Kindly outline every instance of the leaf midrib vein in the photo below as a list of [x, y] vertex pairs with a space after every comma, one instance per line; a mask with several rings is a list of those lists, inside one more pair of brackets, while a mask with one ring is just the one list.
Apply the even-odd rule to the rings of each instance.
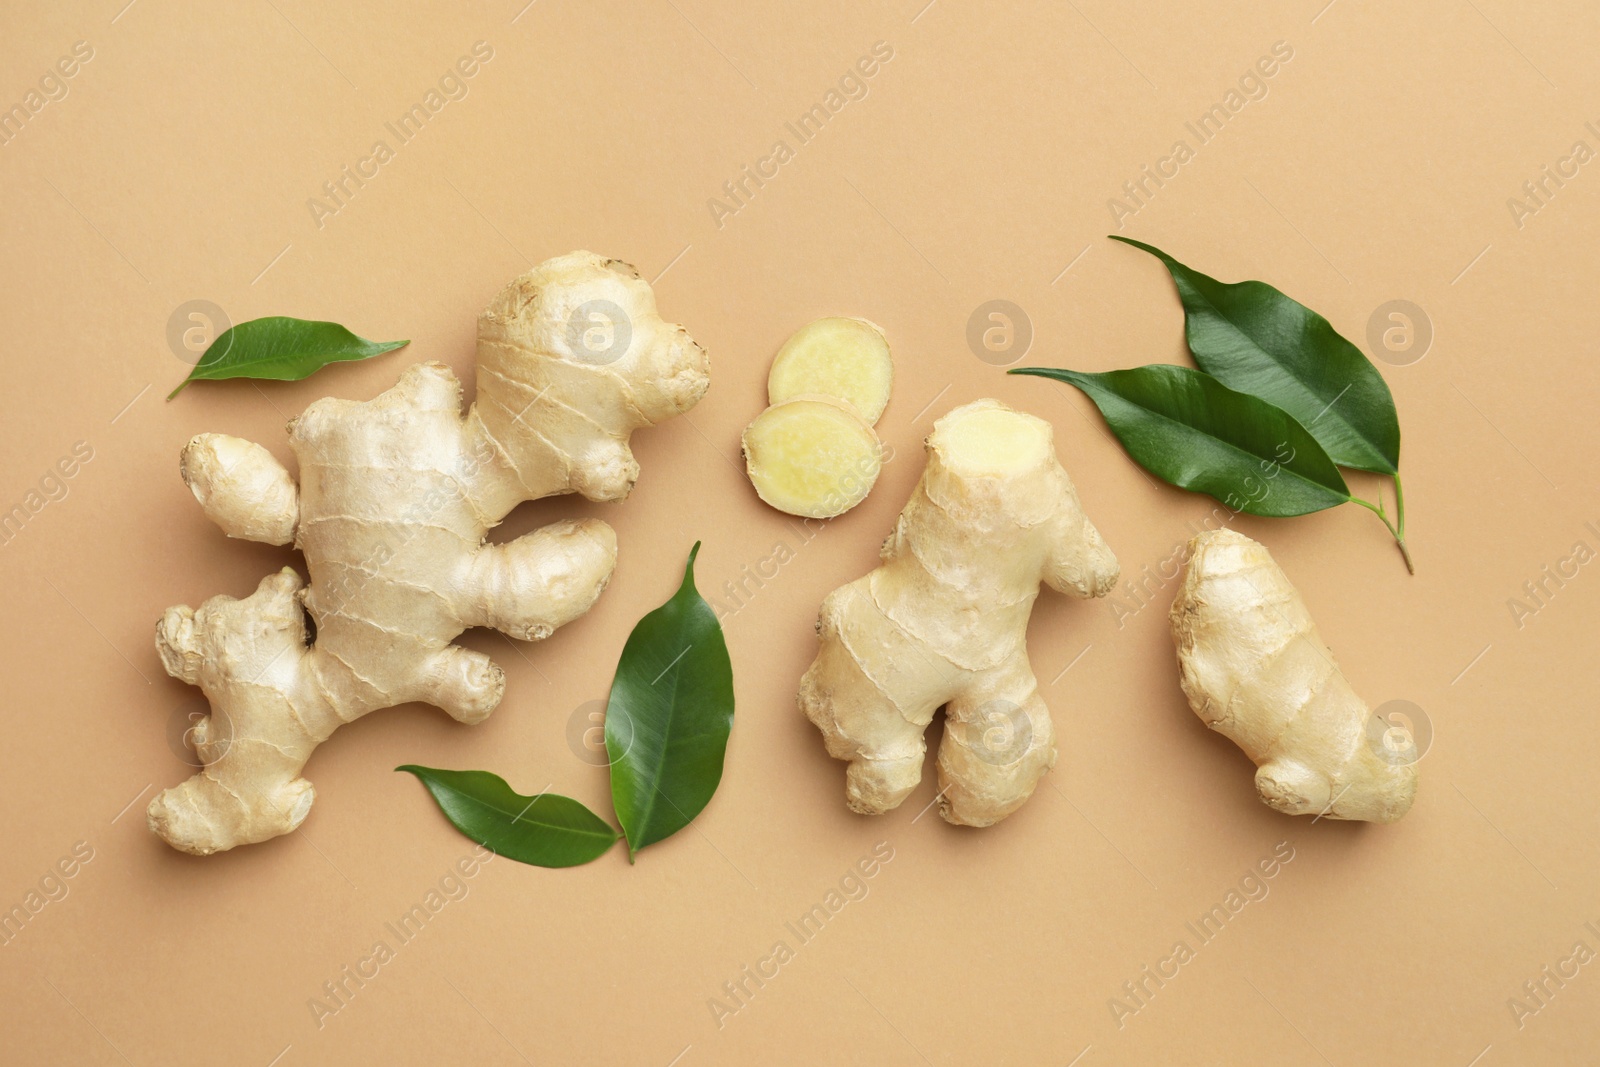
[[[1254, 453], [1190, 424], [1182, 422], [1135, 400], [1108, 390], [1109, 394], [1147, 414], [1168, 424], [1203, 435], [1211, 440], [1236, 453], [1254, 460], [1276, 459], [1275, 458]], [[1325, 483], [1317, 481], [1279, 461], [1280, 469], [1307, 484], [1335, 493], [1340, 492], [1336, 488]], [[1346, 499], [1349, 495], [1347, 489], [1343, 494]], [[1286, 417], [1293, 418], [1285, 413]]]
[[[508, 818], [512, 827], [520, 823], [529, 826], [564, 832], [600, 840], [606, 836], [596, 831], [576, 828], [566, 824], [547, 821], [537, 818], [526, 818], [526, 811], [532, 807], [532, 802], [519, 813], [514, 815], [507, 810], [451, 786], [452, 792], [469, 803], [485, 810]], [[540, 794], [530, 799], [534, 801], [551, 794]], [[614, 841], [616, 836], [612, 835], [610, 839]]]
[[[1263, 347], [1252, 337], [1228, 314], [1216, 305], [1196, 287], [1191, 285], [1199, 301], [1255, 350], [1265, 356], [1273, 366], [1279, 368], [1293, 386], [1319, 402], [1325, 399], [1288, 370], [1272, 352]], [[1324, 414], [1331, 414], [1336, 421], [1371, 449], [1380, 458], [1387, 460], [1385, 453], [1372, 439], [1337, 412], [1332, 410], [1332, 404], [1337, 401], [1336, 397], [1324, 410]]]
[[[677, 697], [683, 672], [675, 669], [695, 642], [691, 641], [686, 648], [666, 670], [671, 672], [671, 687], [666, 718], [661, 730], [662, 742], [659, 758], [651, 771], [646, 805], [642, 808], [639, 826], [641, 839], [646, 836], [656, 805], [656, 801], [661, 794], [660, 785], [664, 770], [672, 726], [675, 721], [678, 704]], [[635, 853], [647, 843], [642, 841], [637, 845], [630, 840], [630, 854]], [[635, 721], [633, 728], [637, 737], [638, 725]]]

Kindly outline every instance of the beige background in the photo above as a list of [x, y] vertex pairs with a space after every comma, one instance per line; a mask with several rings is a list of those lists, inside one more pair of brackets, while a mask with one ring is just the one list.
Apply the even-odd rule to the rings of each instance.
[[[20, 903], [79, 841], [94, 855], [0, 953], [7, 1064], [591, 1063], [596, 1064], [1576, 1064], [1595, 1060], [1600, 964], [1582, 968], [1518, 1026], [1507, 1001], [1600, 928], [1594, 630], [1600, 581], [1586, 566], [1518, 626], [1507, 600], [1600, 533], [1593, 466], [1600, 177], [1591, 163], [1518, 223], [1506, 201], [1583, 141], [1598, 150], [1600, 9], [1506, 0], [978, 3], [508, 2], [353, 6], [290, 0], [222, 5], [116, 0], [9, 9], [0, 38], [0, 107], [19, 102], [79, 39], [95, 54], [0, 152], [5, 448], [0, 506], [18, 504], [80, 440], [94, 455], [0, 552], [5, 597], [5, 823], [0, 908]], [[1183, 359], [1180, 306], [1156, 261], [1112, 242], [1109, 202], [1280, 40], [1294, 56], [1124, 227], [1225, 280], [1259, 276], [1304, 299], [1360, 344], [1374, 309], [1400, 298], [1425, 308], [1436, 336], [1422, 361], [1382, 367], [1401, 411], [1414, 578], [1373, 516], [1352, 506], [1297, 520], [1241, 520], [1296, 580], [1360, 692], [1419, 705], [1434, 731], [1414, 812], [1390, 828], [1288, 819], [1255, 801], [1248, 761], [1191, 715], [1180, 695], [1165, 621], [1170, 585], [1120, 625], [1110, 605], [1042, 596], [1030, 631], [1032, 657], [1060, 726], [1061, 762], [1019, 815], [981, 833], [915, 817], [935, 793], [929, 780], [901, 811], [870, 821], [844, 809], [842, 771], [792, 705], [822, 595], [865, 570], [921, 468], [920, 440], [944, 409], [989, 394], [1054, 421], [1060, 453], [1130, 580], [1164, 560], [1212, 504], [1141, 478], [1080, 395], [1046, 380], [1008, 378], [968, 350], [967, 317], [991, 298], [1022, 306], [1035, 334], [1026, 362], [1097, 369]], [[538, 260], [579, 246], [631, 260], [713, 357], [713, 388], [688, 416], [636, 437], [644, 477], [623, 506], [550, 499], [512, 515], [506, 537], [561, 515], [601, 515], [619, 530], [622, 562], [597, 608], [538, 648], [470, 634], [511, 676], [504, 705], [477, 729], [419, 705], [383, 712], [339, 733], [309, 765], [320, 799], [301, 833], [205, 861], [177, 855], [145, 832], [143, 803], [190, 772], [169, 742], [200, 698], [160, 670], [151, 626], [167, 605], [247, 592], [295, 553], [223, 539], [177, 479], [177, 450], [201, 430], [245, 435], [286, 456], [283, 420], [323, 394], [370, 398], [411, 361], [440, 358], [470, 377], [475, 313], [506, 280]], [[636, 618], [665, 598], [695, 538], [703, 591], [727, 608], [724, 586], [787, 544], [796, 554], [727, 622], [739, 707], [723, 787], [693, 828], [643, 854], [559, 873], [495, 861], [320, 1028], [308, 1004], [470, 851], [397, 763], [493, 768], [526, 792], [548, 784], [610, 815], [605, 774], [569, 748]], [[798, 324], [836, 312], [873, 317], [894, 341], [899, 381], [880, 431], [899, 454], [868, 501], [808, 542], [755, 498], [738, 465], [737, 432], [759, 410], [768, 358]], [[334, 319], [409, 349], [295, 384], [208, 384], [163, 401], [187, 368], [166, 341], [169, 316], [199, 298], [242, 320], [271, 313]], [[384, 130], [480, 39], [494, 56], [408, 145]], [[810, 944], [785, 930], [879, 841], [895, 856]], [[881, 40], [894, 55], [808, 145], [784, 129]], [[1285, 840], [1295, 856], [1209, 945], [1185, 930]], [[795, 158], [719, 228], [706, 201], [782, 138]], [[720, 1029], [706, 1003], [782, 938], [796, 956]], [[306, 202], [382, 138], [396, 157], [319, 228]], [[1119, 1028], [1107, 1002], [1183, 938], [1197, 956]]]

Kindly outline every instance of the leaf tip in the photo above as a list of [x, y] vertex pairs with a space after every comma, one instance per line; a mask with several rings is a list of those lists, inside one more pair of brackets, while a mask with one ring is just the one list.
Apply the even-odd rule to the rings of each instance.
[[193, 379], [189, 378], [185, 378], [174, 390], [167, 395], [166, 400], [170, 401], [178, 395]]

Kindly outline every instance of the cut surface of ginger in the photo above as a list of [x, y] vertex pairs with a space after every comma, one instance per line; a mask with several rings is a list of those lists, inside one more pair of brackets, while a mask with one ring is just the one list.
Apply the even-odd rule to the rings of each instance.
[[769, 403], [775, 405], [806, 395], [822, 395], [842, 400], [856, 409], [868, 425], [877, 423], [888, 402], [892, 386], [893, 370], [889, 347], [882, 330], [870, 321], [856, 318], [834, 317], [819, 319], [801, 328], [784, 344], [772, 363], [768, 381]]
[[985, 408], [971, 405], [953, 413], [940, 421], [934, 433], [946, 466], [964, 477], [1014, 477], [1039, 466], [1052, 453], [1048, 426], [1038, 420], [1019, 419], [1014, 412], [1003, 408]]
[[742, 438], [748, 476], [763, 501], [781, 511], [802, 517], [829, 518], [844, 513], [865, 498], [875, 482], [882, 464], [882, 445], [872, 430], [851, 407], [824, 396], [802, 396], [769, 407], [747, 427]]

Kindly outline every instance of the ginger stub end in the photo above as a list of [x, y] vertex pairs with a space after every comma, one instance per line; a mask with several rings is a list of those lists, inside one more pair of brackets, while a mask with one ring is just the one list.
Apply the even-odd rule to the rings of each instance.
[[960, 476], [1006, 478], [1025, 474], [1052, 458], [1050, 428], [1043, 421], [1002, 408], [993, 407], [958, 412], [939, 421], [928, 444], [937, 451], [947, 469]]

